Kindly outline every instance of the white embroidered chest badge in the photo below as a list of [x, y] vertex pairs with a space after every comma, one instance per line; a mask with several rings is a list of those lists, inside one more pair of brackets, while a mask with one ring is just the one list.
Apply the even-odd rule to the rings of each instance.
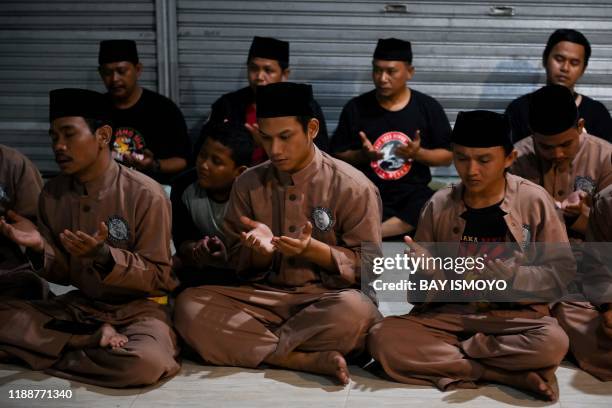
[[325, 232], [331, 229], [335, 222], [331, 213], [330, 209], [325, 208], [321, 207], [315, 207], [312, 212], [311, 217], [315, 227], [319, 230]]
[[118, 243], [127, 242], [129, 238], [129, 227], [127, 221], [123, 218], [119, 216], [115, 215], [108, 218], [107, 225], [109, 232], [109, 237], [110, 241], [114, 243]]

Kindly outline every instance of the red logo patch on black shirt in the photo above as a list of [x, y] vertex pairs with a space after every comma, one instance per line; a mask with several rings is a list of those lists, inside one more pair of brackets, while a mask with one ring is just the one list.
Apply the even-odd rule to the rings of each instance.
[[384, 155], [382, 159], [371, 162], [371, 166], [374, 171], [381, 179], [388, 180], [396, 180], [402, 178], [410, 171], [412, 164], [412, 160], [407, 161], [397, 156], [394, 150], [401, 145], [405, 145], [412, 140], [404, 133], [397, 131], [391, 131], [383, 134], [374, 142], [373, 147]]

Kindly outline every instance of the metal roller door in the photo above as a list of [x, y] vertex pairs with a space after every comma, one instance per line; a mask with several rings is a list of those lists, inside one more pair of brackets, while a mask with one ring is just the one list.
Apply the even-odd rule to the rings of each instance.
[[50, 149], [48, 133], [48, 92], [52, 89], [62, 87], [81, 87], [103, 91], [103, 85], [97, 73], [97, 54], [99, 41], [104, 39], [129, 38], [137, 41], [141, 60], [145, 67], [142, 79], [143, 85], [153, 90], [157, 89], [157, 66], [155, 0], [136, 0], [103, 2], [95, 0], [66, 1], [4, 0], [0, 5], [0, 142], [21, 150], [35, 162], [43, 173], [49, 174], [58, 171]]
[[[330, 131], [334, 130], [342, 107], [351, 97], [371, 89], [370, 70], [371, 56], [378, 38], [394, 36], [412, 41], [416, 74], [409, 85], [440, 100], [452, 123], [460, 110], [481, 108], [502, 111], [512, 99], [537, 87], [545, 80], [540, 58], [547, 38], [557, 28], [574, 28], [583, 32], [593, 44], [593, 54], [586, 74], [579, 84], [579, 91], [602, 101], [612, 109], [612, 5], [609, 1], [595, 0], [577, 3], [569, 0], [545, 1], [411, 1], [405, 2], [351, 1], [216, 1], [177, 0], [179, 77], [181, 106], [193, 131], [197, 132], [215, 99], [222, 94], [246, 85], [245, 58], [253, 35], [270, 36], [289, 41], [291, 45], [292, 80], [310, 82], [327, 118]], [[452, 173], [452, 169], [435, 169], [440, 176]]]

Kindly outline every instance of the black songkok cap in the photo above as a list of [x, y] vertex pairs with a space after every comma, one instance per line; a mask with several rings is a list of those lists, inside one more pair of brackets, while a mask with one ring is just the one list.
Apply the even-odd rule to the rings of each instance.
[[132, 40], [106, 40], [100, 42], [98, 61], [100, 65], [116, 62], [127, 61], [136, 64], [139, 62], [138, 54], [136, 44], [136, 42]]
[[265, 86], [258, 86], [256, 90], [256, 111], [258, 118], [267, 118], [291, 116], [301, 116], [314, 117], [311, 103], [313, 98], [312, 93], [312, 86], [305, 84], [300, 84], [288, 82], [271, 83]]
[[249, 51], [248, 60], [255, 57], [270, 59], [278, 61], [286, 66], [289, 64], [289, 43], [287, 42], [267, 37], [261, 37], [255, 36], [252, 41]]
[[451, 142], [455, 144], [467, 147], [482, 148], [495, 147], [500, 146], [508, 148], [512, 148], [511, 135], [511, 128], [506, 115], [484, 110], [473, 110], [475, 111], [459, 112], [451, 136]]
[[106, 96], [100, 93], [90, 90], [71, 88], [64, 88], [50, 91], [49, 116], [50, 123], [55, 119], [62, 117], [73, 116], [77, 116], [90, 119], [106, 120], [110, 120], [111, 114], [111, 107], [110, 102]]
[[390, 38], [386, 39], [379, 39], [373, 57], [375, 59], [391, 61], [405, 61], [411, 64], [412, 62], [412, 55], [411, 44], [410, 42], [394, 38]]
[[563, 132], [576, 125], [578, 117], [578, 112], [572, 92], [567, 87], [560, 85], [548, 85], [532, 93], [529, 97], [529, 125], [533, 133], [537, 133], [543, 135], [555, 135]]

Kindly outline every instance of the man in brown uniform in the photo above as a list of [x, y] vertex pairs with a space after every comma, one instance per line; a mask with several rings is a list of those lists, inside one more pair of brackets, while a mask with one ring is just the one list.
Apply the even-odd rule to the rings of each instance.
[[543, 186], [554, 199], [559, 210], [563, 214], [569, 237], [580, 240], [584, 239], [593, 195], [612, 183], [612, 145], [606, 141], [583, 132], [585, 124], [584, 119], [578, 117], [578, 112], [571, 91], [566, 87], [559, 85], [548, 85], [531, 94], [529, 120], [532, 136], [522, 140], [515, 145], [519, 155], [510, 172]]
[[177, 286], [170, 274], [170, 205], [161, 187], [150, 178], [114, 162], [109, 148], [112, 134], [105, 97], [95, 92], [78, 89], [63, 89], [50, 92], [50, 132], [53, 150], [62, 174], [46, 184], [39, 199], [38, 227], [15, 212], [8, 212], [8, 221], [0, 220], [0, 232], [18, 244], [26, 247], [33, 262], [41, 265], [40, 274], [52, 282], [74, 285], [79, 289], [47, 301], [3, 300], [0, 304], [0, 354], [24, 361], [34, 369], [65, 378], [110, 387], [134, 386], [154, 383], [177, 372], [180, 366], [176, 361], [177, 349], [169, 315], [165, 305], [165, 294]]
[[[554, 372], [567, 351], [567, 337], [549, 313], [547, 305], [542, 303], [440, 303], [419, 304], [408, 315], [388, 317], [370, 329], [367, 348], [389, 376], [400, 382], [416, 384], [434, 384], [442, 390], [474, 387], [477, 381], [497, 382], [532, 392], [546, 399], [555, 400], [557, 396]], [[414, 241], [457, 243], [464, 245], [475, 242], [511, 243], [521, 251], [535, 242], [567, 242], [566, 232], [556, 214], [552, 200], [540, 186], [505, 172], [515, 158], [510, 139], [509, 125], [504, 116], [485, 110], [459, 113], [452, 135], [454, 162], [462, 183], [439, 190], [423, 208]], [[506, 266], [499, 259], [487, 265], [489, 271], [507, 273], [511, 288], [529, 292], [545, 288], [555, 288], [557, 279], [569, 280], [576, 266], [568, 249], [559, 254], [539, 251], [533, 265], [522, 267], [520, 262]], [[421, 252], [420, 245], [406, 237], [406, 241], [412, 249]]]
[[[7, 146], [0, 145], [0, 217], [4, 217], [8, 211], [12, 210], [35, 222], [38, 199], [43, 183], [40, 174], [31, 161], [18, 151]], [[0, 295], [32, 299], [45, 298], [48, 292], [48, 284], [34, 273], [25, 255], [19, 246], [4, 236], [0, 236]]]
[[[580, 118], [571, 92], [565, 86], [551, 85], [540, 89], [531, 95], [529, 121], [533, 135], [515, 144], [520, 155], [512, 168], [512, 172], [542, 185], [555, 200], [559, 211], [562, 215], [570, 238], [579, 242], [585, 238], [594, 195], [612, 184], [612, 145], [606, 141], [583, 132], [585, 121]], [[602, 380], [612, 380], [612, 369], [610, 355], [612, 349], [606, 336], [600, 336], [597, 321], [600, 321], [600, 314], [592, 304], [580, 298], [561, 302], [553, 308], [553, 314], [570, 337], [570, 350], [581, 367]], [[591, 272], [577, 275], [577, 287], [581, 288], [594, 283], [586, 281], [594, 278]], [[601, 235], [597, 240], [605, 240]]]
[[582, 281], [583, 292], [586, 298], [581, 301], [561, 302], [553, 309], [555, 316], [569, 337], [571, 352], [580, 367], [602, 381], [612, 381], [612, 266], [610, 262], [610, 248], [612, 240], [612, 185], [602, 190], [595, 198], [590, 214], [586, 240], [592, 242], [600, 242], [593, 245], [591, 254], [597, 255], [596, 260], [601, 261], [592, 263], [585, 260], [583, 268], [585, 272]]
[[312, 91], [310, 86], [285, 82], [259, 87], [256, 92], [260, 138], [270, 161], [249, 169], [236, 179], [231, 194], [224, 226], [229, 256], [245, 283], [238, 287], [207, 286], [187, 289], [176, 299], [175, 322], [178, 331], [206, 362], [217, 365], [230, 365], [254, 368], [263, 363], [286, 368], [336, 376], [341, 383], [348, 384], [349, 376], [345, 356], [357, 354], [364, 350], [367, 329], [381, 317], [371, 300], [358, 290], [361, 276], [362, 243], [366, 242], [381, 243], [381, 203], [377, 190], [360, 172], [320, 151], [313, 143], [319, 129], [310, 106]]

